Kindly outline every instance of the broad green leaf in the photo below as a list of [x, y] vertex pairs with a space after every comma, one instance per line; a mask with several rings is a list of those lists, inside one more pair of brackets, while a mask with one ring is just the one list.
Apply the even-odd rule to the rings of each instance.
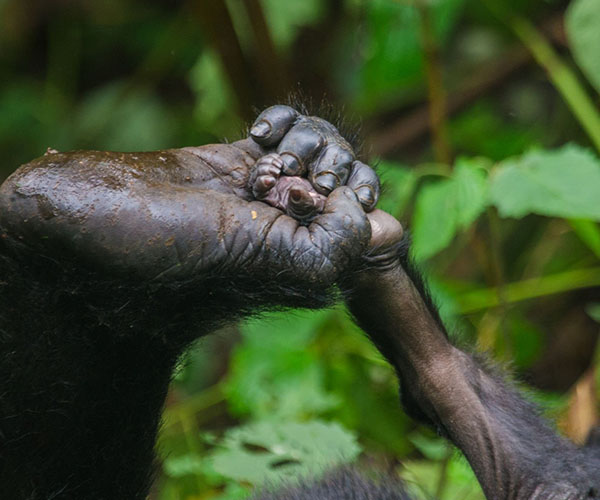
[[224, 476], [239, 481], [246, 481], [256, 485], [267, 481], [271, 484], [290, 478], [316, 473], [340, 464], [351, 462], [357, 457], [361, 450], [354, 435], [337, 424], [315, 421], [303, 423], [268, 421], [257, 422], [229, 430], [221, 443], [223, 447], [212, 454], [211, 461], [215, 470]]
[[417, 199], [413, 224], [413, 236], [414, 240], [413, 251], [416, 258], [421, 259], [429, 258], [447, 246], [459, 230], [467, 227], [477, 219], [487, 205], [487, 192], [486, 173], [476, 159], [459, 159], [451, 177], [426, 186], [421, 190]]
[[487, 173], [480, 165], [476, 159], [458, 159], [452, 178], [454, 182], [456, 193], [456, 214], [459, 228], [465, 228], [475, 221], [485, 208], [488, 200], [487, 193]]
[[549, 216], [581, 219], [600, 220], [600, 160], [591, 152], [574, 144], [570, 144], [554, 151], [539, 150], [530, 152], [522, 156], [506, 160], [493, 170], [490, 179], [490, 196], [492, 203], [496, 205], [501, 216], [519, 218], [532, 213]]
[[600, 93], [600, 1], [596, 0], [573, 0], [567, 11], [565, 19], [566, 30], [571, 48], [575, 59], [592, 84]]

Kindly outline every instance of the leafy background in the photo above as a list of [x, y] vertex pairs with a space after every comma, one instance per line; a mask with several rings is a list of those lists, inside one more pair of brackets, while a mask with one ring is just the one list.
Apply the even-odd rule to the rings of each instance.
[[[290, 90], [342, 107], [351, 124], [362, 122], [367, 159], [378, 166], [386, 185], [381, 205], [412, 229], [415, 256], [427, 274], [444, 318], [460, 345], [475, 345], [499, 361], [509, 362], [529, 394], [563, 433], [579, 443], [598, 416], [598, 322], [600, 318], [600, 57], [600, 3], [596, 0], [285, 0], [103, 0], [0, 0], [0, 179], [49, 147], [64, 150], [81, 148], [144, 150], [204, 143], [239, 137], [257, 109], [282, 99]], [[240, 324], [202, 341], [180, 363], [168, 398], [159, 445], [161, 472], [151, 499], [242, 499], [254, 488], [317, 472], [335, 464], [357, 462], [359, 467], [379, 467], [404, 478], [418, 498], [479, 499], [483, 496], [466, 462], [456, 450], [402, 414], [392, 371], [339, 307], [328, 311], [274, 314]]]

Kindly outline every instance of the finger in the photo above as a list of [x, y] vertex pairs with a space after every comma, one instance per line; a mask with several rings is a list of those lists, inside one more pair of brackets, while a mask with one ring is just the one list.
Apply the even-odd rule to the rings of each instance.
[[367, 247], [371, 234], [371, 227], [365, 214], [355, 194], [350, 188], [342, 187], [333, 191], [326, 201], [323, 213], [317, 216], [308, 228], [311, 235], [310, 240], [313, 246], [313, 252], [307, 254], [316, 258], [327, 259], [316, 271], [331, 279], [337, 279], [356, 260], [360, 258]]
[[266, 175], [270, 175], [278, 179], [284, 165], [283, 161], [279, 155], [275, 153], [270, 154], [265, 156], [258, 160], [258, 161], [255, 165], [255, 169], [258, 176]]
[[265, 198], [268, 194], [270, 190], [274, 187], [276, 183], [276, 179], [268, 174], [264, 176], [259, 176], [252, 186], [252, 191], [255, 198], [261, 200]]
[[326, 196], [338, 187], [346, 184], [351, 170], [354, 159], [354, 155], [351, 150], [346, 148], [339, 144], [332, 144], [327, 147], [315, 163], [310, 167], [309, 178], [316, 191]]
[[300, 221], [306, 221], [313, 218], [318, 213], [317, 200], [311, 196], [308, 190], [302, 187], [298, 186], [290, 189], [289, 194], [287, 211], [289, 215]]
[[252, 168], [249, 178], [249, 185], [253, 191], [259, 178], [268, 176], [274, 178], [275, 180], [279, 178], [281, 174], [281, 170], [283, 166], [283, 162], [278, 154], [272, 153], [259, 159]]
[[367, 215], [371, 228], [371, 239], [369, 245], [372, 248], [384, 248], [391, 247], [399, 243], [403, 236], [404, 232], [403, 228], [399, 221], [386, 212], [376, 209]]
[[283, 173], [290, 176], [300, 176], [305, 174], [309, 163], [322, 149], [325, 144], [325, 140], [321, 132], [308, 121], [304, 121], [295, 125], [281, 141], [277, 149], [284, 162]]
[[352, 189], [356, 194], [363, 207], [366, 212], [371, 212], [374, 208], [378, 200], [380, 192], [380, 180], [374, 170], [367, 165], [359, 161], [354, 161], [352, 168], [352, 172], [348, 180], [346, 185]]
[[283, 137], [293, 125], [299, 116], [298, 112], [289, 106], [281, 105], [276, 105], [268, 108], [259, 115], [255, 121], [250, 131], [250, 135], [253, 140], [259, 144], [266, 147], [272, 147], [279, 143]]

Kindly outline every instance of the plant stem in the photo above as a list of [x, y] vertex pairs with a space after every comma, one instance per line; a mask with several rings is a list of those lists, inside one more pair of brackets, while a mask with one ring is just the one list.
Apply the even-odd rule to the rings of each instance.
[[[521, 301], [574, 290], [584, 288], [600, 286], [600, 267], [573, 270], [546, 276], [509, 283], [503, 286], [503, 299], [509, 304]], [[492, 287], [464, 293], [458, 297], [459, 311], [464, 314], [500, 306], [497, 287]]]

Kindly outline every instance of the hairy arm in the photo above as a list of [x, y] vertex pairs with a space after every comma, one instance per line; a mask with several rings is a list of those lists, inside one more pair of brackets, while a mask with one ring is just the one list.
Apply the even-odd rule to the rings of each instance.
[[[557, 434], [543, 420], [532, 405], [527, 402], [499, 375], [472, 356], [453, 346], [407, 255], [408, 245], [405, 241], [374, 249], [370, 268], [355, 275], [345, 287], [349, 290], [347, 302], [353, 316], [397, 371], [402, 386], [402, 401], [408, 413], [435, 428], [462, 450], [473, 468], [487, 497], [491, 499], [569, 499], [600, 498], [600, 456], [591, 449], [579, 449]], [[381, 226], [395, 224], [385, 217], [379, 221]]]
[[[355, 156], [331, 124], [316, 118], [303, 116], [285, 105], [266, 109], [246, 140], [235, 143], [142, 153], [79, 151], [64, 153], [52, 152], [23, 166], [0, 186], [0, 474], [1, 498], [39, 500], [53, 498], [112, 499], [145, 499], [151, 482], [154, 442], [173, 366], [190, 342], [223, 324], [265, 308], [289, 306], [317, 307], [328, 303], [334, 280], [359, 260], [369, 241], [370, 229], [361, 200], [361, 186], [346, 183]], [[253, 197], [249, 176], [256, 160], [274, 151], [285, 159], [287, 167], [311, 175], [315, 185], [329, 195], [312, 219], [304, 224]]]

